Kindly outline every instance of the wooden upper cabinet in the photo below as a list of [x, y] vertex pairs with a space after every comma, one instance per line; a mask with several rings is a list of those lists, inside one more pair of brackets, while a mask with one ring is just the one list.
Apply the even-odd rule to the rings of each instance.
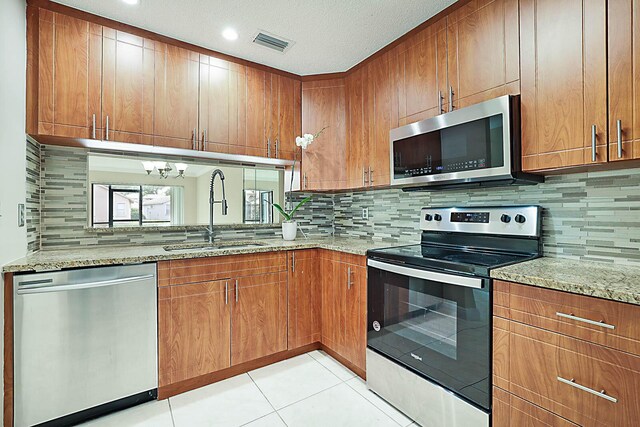
[[187, 149], [197, 149], [198, 131], [198, 100], [199, 78], [199, 54], [182, 48], [162, 43], [155, 42], [155, 86], [154, 109], [154, 144], [164, 146]]
[[346, 143], [346, 188], [361, 188], [369, 185], [368, 174], [368, 136], [369, 132], [368, 117], [368, 110], [365, 110], [364, 105], [365, 88], [364, 83], [367, 79], [367, 67], [361, 67], [350, 73], [345, 79], [346, 105], [347, 138]]
[[522, 153], [523, 157], [523, 169], [528, 171], [607, 162], [607, 101], [606, 10], [605, 0], [582, 1], [576, 0], [558, 2], [546, 0], [520, 0]]
[[238, 113], [232, 110], [233, 98], [237, 82], [231, 82], [229, 66], [230, 64], [226, 61], [200, 54], [199, 135], [199, 149], [206, 151], [229, 153], [229, 149], [231, 116]]
[[608, 0], [608, 36], [609, 116], [609, 160], [614, 161], [640, 158], [640, 0]]
[[446, 96], [447, 62], [446, 51], [447, 47], [446, 40], [446, 19], [442, 19], [423, 30], [415, 36], [404, 42], [398, 53], [399, 64], [402, 68], [400, 78], [399, 118], [403, 119], [400, 124], [406, 124], [437, 115], [442, 113]]
[[[520, 73], [519, 66], [519, 43], [518, 0], [473, 0], [447, 16], [447, 84], [445, 101], [449, 111], [508, 94], [518, 94]], [[448, 105], [451, 98], [454, 105]]]
[[105, 27], [103, 31], [102, 44], [103, 57], [102, 110], [102, 123], [104, 123], [104, 139], [121, 142], [139, 143], [153, 145], [154, 89], [154, 42], [150, 40]]
[[287, 272], [280, 272], [271, 274], [242, 277], [236, 280], [231, 300], [232, 308], [231, 360], [232, 366], [287, 350]]
[[271, 122], [270, 138], [273, 143], [271, 157], [290, 160], [296, 159], [300, 161], [300, 148], [295, 145], [295, 138], [301, 134], [301, 81], [272, 73], [271, 108], [271, 115], [273, 118]]
[[246, 97], [246, 150], [245, 154], [256, 156], [267, 157], [268, 152], [267, 141], [268, 118], [267, 111], [267, 73], [264, 71], [248, 67], [246, 69], [246, 84], [247, 90]]
[[30, 114], [36, 115], [36, 119], [29, 117], [27, 132], [38, 134], [80, 138], [101, 138], [101, 121], [102, 26], [42, 9], [36, 18], [33, 14], [29, 23], [33, 31], [38, 28], [37, 35], [30, 38], [30, 63], [34, 65], [37, 60], [37, 83], [30, 81], [33, 85], [37, 84], [37, 115], [35, 110], [35, 106], [31, 105]]
[[369, 123], [370, 128], [368, 150], [368, 181], [370, 186], [385, 186], [390, 184], [390, 130], [398, 126], [397, 109], [394, 104], [395, 99], [393, 95], [394, 81], [392, 53], [386, 53], [368, 64], [368, 102], [370, 110], [369, 115]]
[[324, 127], [328, 127], [320, 137], [303, 152], [302, 177], [302, 190], [340, 189], [346, 185], [346, 164], [345, 160], [346, 136], [346, 103], [344, 78], [311, 82], [302, 82], [302, 132], [315, 134]]

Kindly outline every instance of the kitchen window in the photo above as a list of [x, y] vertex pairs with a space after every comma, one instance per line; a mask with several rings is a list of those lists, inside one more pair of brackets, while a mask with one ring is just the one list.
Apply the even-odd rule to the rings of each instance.
[[172, 225], [180, 221], [183, 214], [182, 193], [182, 187], [173, 186], [131, 185], [113, 184], [92, 184], [92, 227], [109, 227], [155, 225]]

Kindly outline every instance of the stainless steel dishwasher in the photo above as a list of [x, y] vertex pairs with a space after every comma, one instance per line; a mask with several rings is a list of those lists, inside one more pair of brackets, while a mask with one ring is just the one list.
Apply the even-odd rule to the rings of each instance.
[[16, 427], [29, 426], [55, 420], [53, 424], [62, 425], [73, 424], [121, 408], [154, 398], [157, 392], [157, 297], [155, 264], [88, 268], [55, 272], [18, 275], [14, 277], [14, 411]]

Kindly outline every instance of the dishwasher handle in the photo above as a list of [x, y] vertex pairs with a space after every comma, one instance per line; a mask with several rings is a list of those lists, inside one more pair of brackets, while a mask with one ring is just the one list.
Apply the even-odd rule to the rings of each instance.
[[62, 285], [54, 285], [38, 283], [30, 286], [28, 285], [20, 285], [16, 291], [18, 295], [33, 294], [79, 290], [110, 286], [120, 285], [148, 280], [156, 277], [152, 274], [145, 275], [122, 278], [102, 281], [87, 282], [74, 284]]

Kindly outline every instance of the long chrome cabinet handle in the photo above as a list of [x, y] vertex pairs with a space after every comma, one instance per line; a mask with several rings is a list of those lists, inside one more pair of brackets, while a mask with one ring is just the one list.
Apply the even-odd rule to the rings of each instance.
[[228, 281], [225, 281], [225, 305], [229, 304], [228, 303]]
[[623, 151], [622, 148], [622, 122], [621, 120], [617, 120], [617, 150], [618, 158], [622, 158]]
[[292, 252], [292, 265], [291, 263], [292, 272], [295, 272], [295, 252]]
[[235, 283], [235, 299], [236, 303], [237, 303], [239, 299], [238, 286], [238, 281], [236, 278]]
[[352, 270], [351, 272], [351, 267], [348, 267], [348, 289], [351, 289], [352, 284], [351, 281], [351, 276]]
[[455, 107], [454, 106], [453, 101], [454, 93], [453, 88], [451, 85], [449, 88], [449, 111], [453, 111]]
[[592, 162], [596, 162], [596, 147], [597, 133], [597, 129], [596, 124], [592, 125], [592, 142], [591, 146], [592, 152]]
[[438, 104], [439, 114], [443, 114], [445, 112], [443, 108], [443, 102], [444, 98], [442, 94], [442, 91], [438, 91]]
[[271, 141], [269, 137], [267, 140], [267, 157], [271, 158]]
[[204, 129], [203, 132], [203, 140], [202, 149], [203, 151], [207, 151], [207, 143], [208, 145], [207, 136], [207, 129]]
[[68, 291], [88, 289], [100, 287], [122, 285], [152, 279], [156, 276], [152, 275], [144, 275], [142, 276], [137, 276], [125, 278], [102, 281], [63, 285], [55, 285], [37, 284], [30, 286], [19, 286], [16, 293], [20, 295], [27, 294]]
[[277, 137], [275, 140], [275, 158], [279, 158], [279, 141]]
[[368, 169], [369, 173], [368, 171], [369, 181], [369, 185], [372, 186], [374, 182], [374, 180], [373, 175], [374, 171], [369, 165]]
[[105, 133], [105, 140], [109, 141], [109, 117], [107, 114], [106, 118]]
[[193, 131], [193, 135], [192, 148], [193, 150], [197, 150], [197, 128], [194, 128]]
[[367, 169], [363, 167], [362, 182], [363, 187], [364, 187], [368, 184]]
[[92, 116], [92, 139], [96, 139], [96, 116], [94, 113]]
[[604, 389], [599, 392], [597, 391], [577, 383], [575, 381], [573, 378], [569, 380], [558, 376], [557, 380], [563, 383], [584, 391], [592, 394], [612, 402], [616, 404], [618, 400], [615, 398], [606, 394]]
[[572, 313], [568, 314], [560, 312], [556, 312], [557, 316], [569, 319], [586, 323], [593, 325], [599, 326], [610, 329], [615, 329], [615, 325], [608, 324], [601, 321], [600, 322], [576, 316], [575, 317]]

